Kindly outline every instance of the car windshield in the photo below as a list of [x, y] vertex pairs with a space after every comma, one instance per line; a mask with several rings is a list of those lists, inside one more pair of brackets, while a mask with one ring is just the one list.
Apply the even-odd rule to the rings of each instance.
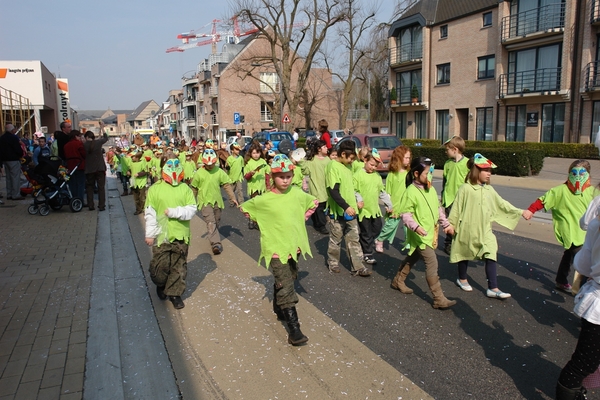
[[280, 134], [271, 134], [270, 139], [272, 141], [283, 141], [281, 140], [289, 139], [287, 135], [282, 133]]
[[378, 149], [394, 149], [402, 144], [396, 136], [390, 135], [388, 136], [369, 137], [368, 140], [369, 147]]

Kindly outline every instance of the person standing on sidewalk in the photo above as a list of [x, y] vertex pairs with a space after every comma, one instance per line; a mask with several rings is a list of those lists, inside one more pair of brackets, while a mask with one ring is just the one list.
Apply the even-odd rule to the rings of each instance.
[[585, 239], [585, 231], [580, 228], [579, 220], [586, 212], [587, 208], [597, 193], [596, 189], [590, 184], [590, 162], [581, 159], [575, 161], [569, 166], [568, 175], [566, 182], [551, 189], [531, 204], [525, 212], [525, 219], [530, 219], [534, 213], [542, 209], [551, 210], [554, 230], [557, 241], [562, 245], [565, 250], [559, 264], [554, 286], [563, 292], [572, 293], [572, 287], [569, 283], [568, 278], [573, 260], [583, 244]]
[[145, 242], [148, 246], [152, 246], [152, 257], [149, 268], [151, 279], [156, 286], [157, 294], [161, 300], [169, 299], [176, 310], [184, 307], [184, 303], [181, 297], [186, 290], [187, 258], [190, 239], [190, 221], [196, 213], [196, 204], [193, 193], [189, 186], [183, 183], [183, 168], [177, 158], [167, 159], [162, 169], [162, 179], [151, 186], [148, 191], [145, 206]]
[[447, 299], [444, 295], [438, 273], [438, 261], [434, 250], [437, 246], [439, 223], [443, 227], [445, 233], [453, 233], [452, 229], [439, 202], [437, 192], [432, 185], [433, 165], [431, 159], [424, 157], [417, 157], [411, 162], [410, 171], [406, 178], [406, 188], [399, 206], [398, 213], [402, 215], [403, 222], [408, 229], [406, 242], [411, 245], [407, 256], [402, 263], [390, 286], [405, 294], [412, 294], [413, 290], [406, 286], [405, 282], [412, 268], [421, 258], [424, 262], [426, 267], [426, 280], [433, 295], [433, 302], [432, 307], [436, 309], [445, 309], [455, 305], [456, 301]]
[[299, 255], [308, 255], [312, 256], [308, 239], [305, 222], [318, 206], [318, 200], [292, 184], [294, 164], [283, 153], [275, 156], [270, 167], [273, 181], [272, 189], [260, 196], [255, 197], [247, 201], [241, 206], [241, 210], [252, 220], [257, 221], [261, 229], [261, 252], [259, 262], [264, 258], [266, 266], [270, 269], [274, 277], [274, 289], [273, 310], [279, 320], [285, 320], [289, 329], [288, 343], [296, 347], [307, 342], [308, 338], [301, 332], [296, 307], [299, 300], [294, 288], [294, 283], [298, 275], [298, 268], [297, 264]]
[[[465, 143], [461, 137], [454, 136], [444, 143], [446, 153], [449, 158], [444, 164], [443, 175], [442, 191], [441, 195], [442, 205], [445, 208], [446, 216], [449, 216], [458, 188], [465, 183], [465, 178], [469, 172], [469, 168], [467, 166], [468, 158], [464, 157]], [[452, 239], [452, 235], [446, 235], [444, 242], [444, 252], [449, 255], [451, 250]]]
[[20, 193], [21, 162], [20, 160], [23, 156], [23, 151], [19, 139], [16, 134], [16, 128], [11, 124], [5, 124], [5, 133], [0, 138], [0, 160], [5, 168], [7, 197], [8, 200], [23, 200], [24, 198]]
[[228, 196], [231, 203], [238, 206], [234, 193], [231, 187], [231, 182], [227, 174], [218, 165], [218, 159], [215, 151], [211, 149], [204, 150], [202, 160], [203, 166], [197, 170], [193, 176], [191, 183], [192, 189], [197, 196], [197, 205], [203, 219], [207, 225], [207, 236], [210, 242], [212, 251], [215, 256], [223, 252], [219, 227], [222, 211], [224, 207], [223, 198], [221, 194], [221, 187], [223, 187]]
[[81, 132], [77, 130], [70, 130], [70, 139], [64, 147], [64, 154], [69, 172], [75, 171], [71, 176], [68, 183], [72, 196], [77, 197], [87, 206], [84, 195], [85, 195], [85, 161], [86, 153], [82, 141], [78, 138], [81, 136]]
[[87, 140], [84, 144], [84, 148], [86, 152], [86, 162], [85, 166], [86, 186], [87, 203], [90, 210], [94, 210], [94, 190], [97, 185], [98, 191], [98, 207], [99, 211], [104, 211], [106, 206], [106, 195], [105, 191], [106, 181], [106, 165], [102, 151], [102, 147], [108, 140], [108, 136], [103, 127], [103, 123], [100, 121], [100, 131], [103, 135], [102, 138], [96, 140], [93, 131], [86, 132], [85, 136]]

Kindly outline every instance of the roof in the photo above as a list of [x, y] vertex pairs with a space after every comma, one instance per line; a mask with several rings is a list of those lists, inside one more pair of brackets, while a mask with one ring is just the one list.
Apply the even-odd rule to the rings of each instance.
[[401, 17], [392, 24], [387, 36], [397, 36], [398, 29], [417, 24], [422, 26], [429, 25], [435, 25], [498, 6], [498, 0], [420, 0], [404, 12]]
[[147, 108], [149, 104], [150, 104], [155, 101], [153, 100], [149, 100], [142, 103], [132, 112], [127, 116], [127, 120], [128, 122], [137, 120], [137, 117]]

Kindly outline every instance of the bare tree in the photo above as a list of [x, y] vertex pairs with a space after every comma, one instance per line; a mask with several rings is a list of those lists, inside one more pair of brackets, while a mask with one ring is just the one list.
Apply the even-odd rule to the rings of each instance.
[[273, 114], [281, 118], [280, 114], [286, 103], [293, 123], [295, 119], [299, 105], [306, 105], [306, 86], [315, 56], [325, 39], [330, 28], [345, 18], [343, 4], [338, 0], [233, 0], [233, 12], [240, 20], [256, 27], [261, 38], [267, 41], [269, 50], [265, 55], [256, 54], [252, 64], [256, 66], [270, 64], [279, 78], [280, 101], [279, 107], [273, 106]]

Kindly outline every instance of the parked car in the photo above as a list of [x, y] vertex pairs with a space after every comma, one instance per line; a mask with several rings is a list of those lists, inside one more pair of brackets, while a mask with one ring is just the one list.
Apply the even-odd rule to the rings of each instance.
[[330, 133], [331, 141], [332, 146], [333, 146], [339, 142], [345, 135], [344, 131], [342, 130], [334, 130], [329, 132]]
[[241, 136], [238, 140], [237, 136], [231, 136], [227, 138], [226, 147], [227, 151], [231, 154], [231, 146], [235, 141], [239, 144], [242, 149], [252, 141], [252, 137], [250, 136]]
[[[292, 136], [289, 132], [285, 131], [277, 131], [273, 132], [267, 131], [263, 131], [256, 134], [253, 139], [258, 141], [264, 146], [265, 141], [270, 141], [273, 145], [273, 149], [277, 152], [282, 153], [287, 155], [291, 151], [296, 149], [294, 141]], [[248, 143], [244, 149], [245, 151], [248, 149], [250, 144]]]
[[393, 150], [403, 144], [395, 135], [385, 134], [356, 134], [354, 135], [347, 135], [338, 141], [334, 147], [337, 149], [342, 142], [348, 140], [354, 140], [357, 149], [366, 146], [377, 149], [381, 157], [382, 161], [377, 167], [376, 169], [383, 177], [387, 176], [388, 171], [388, 167]]

